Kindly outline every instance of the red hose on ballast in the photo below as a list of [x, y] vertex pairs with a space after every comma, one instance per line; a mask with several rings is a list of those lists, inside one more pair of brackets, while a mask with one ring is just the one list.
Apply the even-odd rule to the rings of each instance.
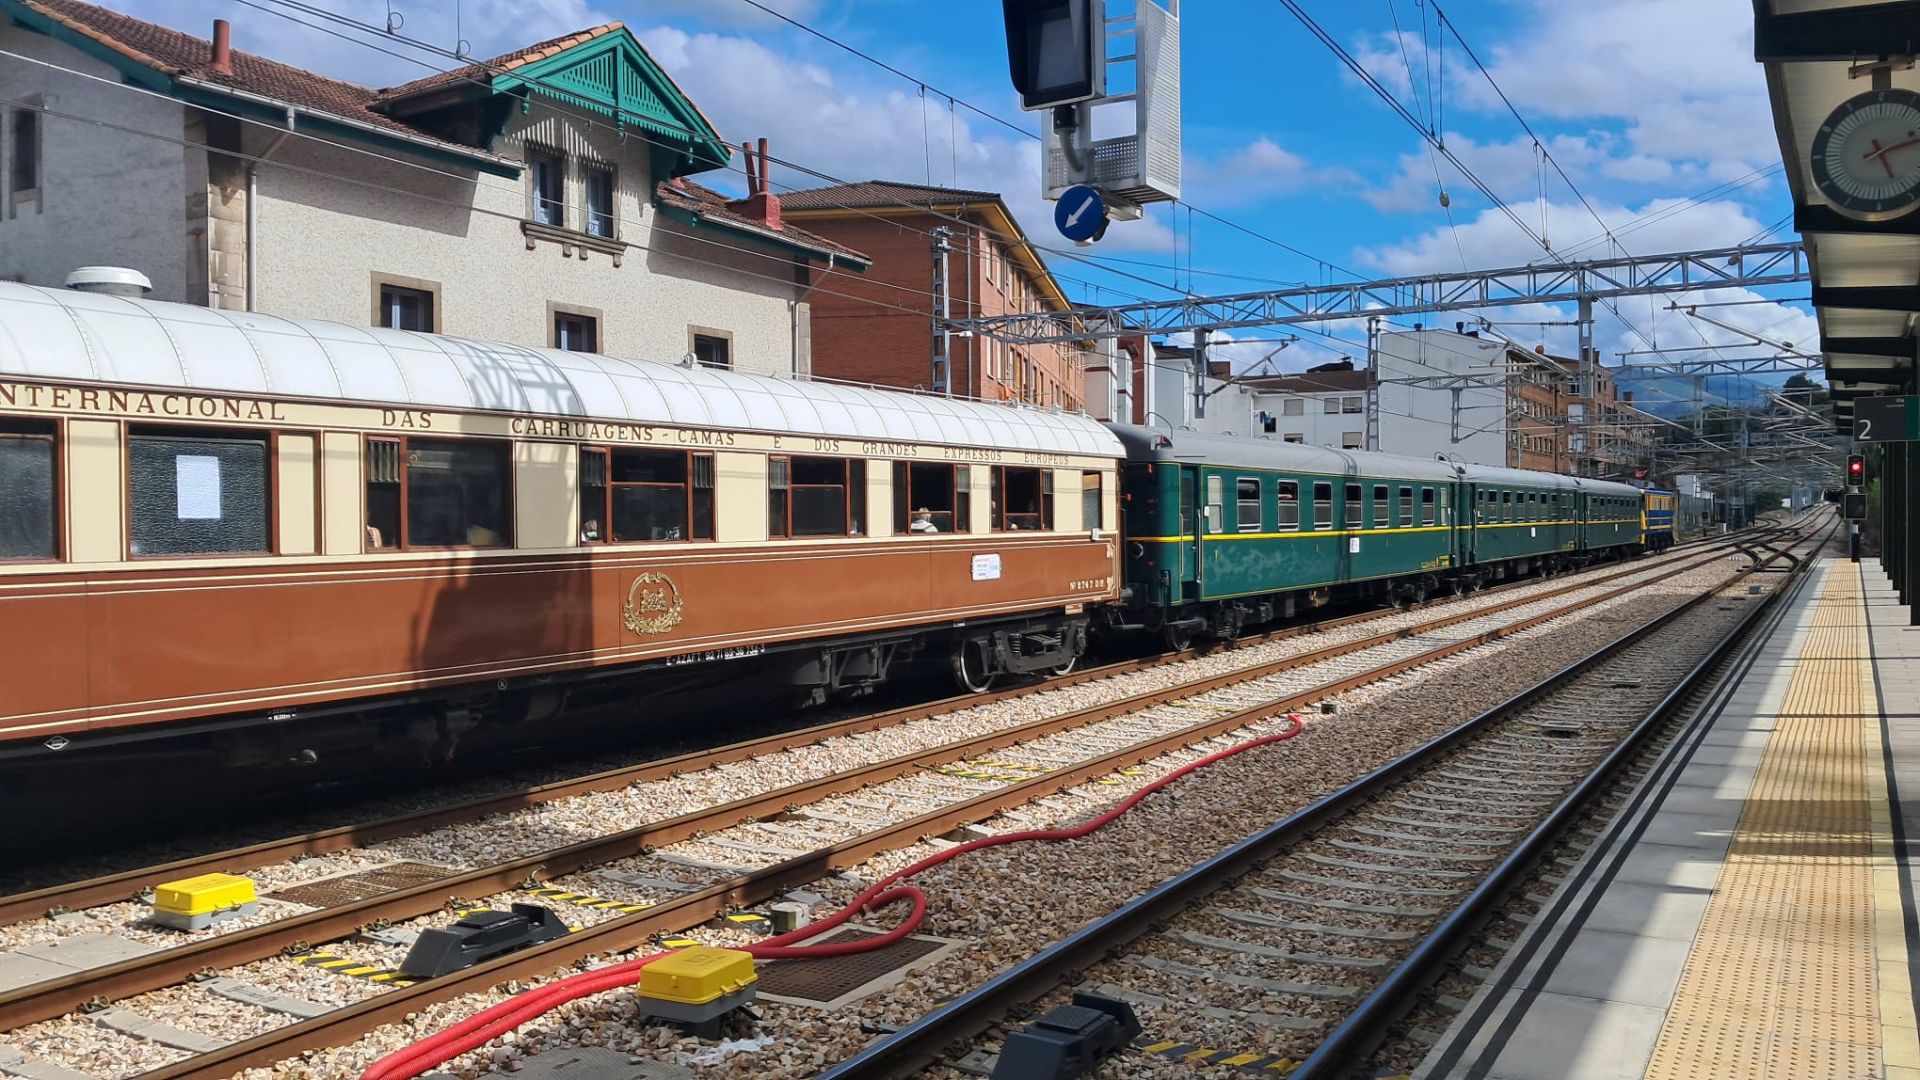
[[[1296, 737], [1304, 729], [1300, 716], [1290, 712], [1286, 731], [1245, 742], [1196, 760], [1139, 789], [1107, 811], [1076, 826], [1002, 834], [972, 840], [929, 856], [874, 883], [846, 906], [822, 920], [742, 949], [758, 960], [823, 958], [884, 948], [910, 935], [923, 922], [928, 906], [926, 894], [917, 887], [898, 883], [970, 851], [1019, 842], [1071, 840], [1086, 836], [1128, 812], [1146, 798], [1192, 772], [1247, 751]], [[640, 968], [670, 953], [665, 951], [576, 975], [519, 994], [375, 1062], [362, 1075], [360, 1080], [408, 1080], [572, 1000], [632, 985]], [[913, 908], [898, 926], [882, 935], [854, 941], [795, 946], [789, 942], [818, 935], [864, 913], [905, 901]]]

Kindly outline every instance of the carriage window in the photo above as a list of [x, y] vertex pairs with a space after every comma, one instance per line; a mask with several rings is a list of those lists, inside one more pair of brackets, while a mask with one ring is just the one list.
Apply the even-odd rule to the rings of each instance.
[[51, 559], [57, 557], [55, 521], [55, 430], [52, 422], [0, 420], [0, 560], [27, 559]]
[[1439, 490], [1439, 506], [1440, 524], [1450, 527], [1453, 523], [1451, 509], [1451, 488], [1444, 487]]
[[134, 431], [128, 442], [128, 469], [131, 553], [136, 556], [262, 553], [270, 551], [270, 486], [266, 436], [218, 433], [189, 434]]
[[1390, 489], [1384, 485], [1376, 485], [1373, 490], [1373, 503], [1372, 524], [1373, 528], [1385, 528], [1391, 526], [1391, 510]]
[[1082, 528], [1088, 530], [1101, 529], [1105, 527], [1104, 516], [1104, 505], [1101, 473], [1092, 471], [1082, 472]]
[[1344, 514], [1345, 528], [1350, 529], [1358, 529], [1364, 527], [1365, 513], [1362, 484], [1346, 484], [1344, 492], [1345, 502]]
[[1289, 531], [1297, 529], [1299, 525], [1298, 483], [1289, 479], [1277, 482], [1276, 515], [1276, 531]]
[[1501, 494], [1501, 503], [1502, 509], [1497, 520], [1506, 521], [1513, 521], [1512, 492], [1504, 490]]
[[403, 439], [369, 439], [366, 446], [366, 543], [369, 550], [405, 547], [497, 547], [510, 545], [508, 443], [485, 440]]
[[970, 467], [941, 464], [930, 464], [896, 461], [893, 466], [894, 531], [899, 534], [965, 532], [970, 530], [967, 486], [970, 481]]
[[1325, 482], [1317, 482], [1313, 484], [1314, 513], [1314, 526], [1316, 530], [1331, 528], [1333, 523], [1332, 484]]
[[[1051, 471], [1029, 468], [994, 466], [995, 530], [1038, 530], [1051, 528]], [[1218, 478], [1210, 478], [1210, 495], [1214, 493]]]
[[581, 542], [630, 542], [708, 540], [713, 538], [714, 471], [712, 454], [666, 451], [586, 449], [582, 451], [581, 485], [582, 499]]
[[1421, 525], [1430, 526], [1437, 524], [1435, 490], [1430, 487], [1422, 487], [1420, 494], [1421, 510], [1420, 517]]
[[1243, 477], [1237, 479], [1236, 488], [1238, 531], [1243, 532], [1258, 532], [1262, 522], [1261, 493], [1261, 484], [1259, 479]]
[[1398, 525], [1403, 528], [1412, 526], [1414, 522], [1413, 497], [1413, 487], [1400, 487], [1399, 492]]
[[603, 449], [583, 448], [580, 453], [579, 489], [580, 503], [579, 543], [597, 543], [606, 541], [608, 461], [608, 451]]
[[859, 535], [865, 531], [865, 462], [839, 458], [813, 457], [774, 457], [770, 458], [769, 495], [769, 533], [770, 537]]
[[[1215, 534], [1222, 532], [1224, 524], [1224, 482], [1222, 477], [1216, 475], [1206, 477], [1206, 493], [1204, 529], [1206, 533]], [[996, 482], [999, 473], [996, 468]]]
[[1176, 535], [1184, 533], [1188, 528], [1193, 527], [1195, 504], [1195, 482], [1193, 472], [1188, 469], [1181, 469], [1179, 476], [1179, 519], [1176, 529]]

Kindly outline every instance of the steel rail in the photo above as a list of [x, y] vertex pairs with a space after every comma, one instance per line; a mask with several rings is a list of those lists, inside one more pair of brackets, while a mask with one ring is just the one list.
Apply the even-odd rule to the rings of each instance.
[[[1259, 705], [1157, 737], [900, 822], [446, 977], [421, 982], [144, 1074], [155, 1079], [226, 1076], [241, 1068], [270, 1065], [310, 1048], [337, 1045], [433, 1003], [513, 979], [540, 978], [593, 955], [642, 948], [655, 933], [682, 931], [741, 905], [754, 903], [872, 857], [1192, 743], [1486, 644], [1644, 587], [1644, 583], [1619, 588]], [[209, 940], [0, 995], [0, 1030], [54, 1017], [95, 1001], [112, 1000], [178, 983], [207, 969], [231, 966], [353, 934], [362, 924], [427, 915], [455, 898], [484, 896], [560, 875], [784, 808], [795, 798], [793, 787], [638, 829]], [[794, 787], [847, 789], [857, 773]], [[1196, 692], [1192, 684], [1144, 695], [1168, 701]], [[1226, 684], [1250, 677], [1242, 672], [1201, 681]], [[1373, 636], [1374, 645], [1412, 634], [1410, 630]], [[931, 751], [911, 756], [911, 772], [937, 754]], [[1655, 577], [1659, 581], [1693, 568], [1681, 566]], [[992, 737], [948, 745], [978, 746]], [[746, 803], [758, 812], [740, 814]]]
[[[829, 739], [868, 732], [939, 715], [1172, 664], [1203, 654], [1203, 649], [1191, 649], [1093, 667], [1038, 683], [979, 695], [961, 695], [840, 720], [503, 793], [268, 841], [0, 897], [0, 927], [70, 910], [138, 899], [143, 891], [162, 883], [213, 872], [242, 873], [301, 856], [327, 854], [413, 835], [550, 802], [668, 778], [683, 773], [814, 745]], [[1236, 646], [1252, 646], [1365, 623], [1398, 613], [1393, 610], [1376, 610], [1266, 632], [1237, 640]], [[1540, 593], [1530, 599], [1547, 598], [1645, 570], [1641, 568], [1584, 572], [1570, 585]], [[1483, 591], [1506, 591], [1539, 584], [1541, 579], [1528, 577]], [[1735, 546], [1738, 533], [1688, 543]], [[1445, 608], [1450, 604], [1437, 599], [1421, 607]], [[1676, 550], [1665, 554], [1683, 558], [1696, 553]], [[1475, 613], [1494, 613], [1506, 607], [1488, 606]]]
[[[943, 1006], [816, 1076], [816, 1080], [904, 1076], [934, 1061], [947, 1046], [973, 1037], [1004, 1018], [1013, 1007], [1032, 1001], [1194, 903], [1244, 875], [1247, 871], [1367, 804], [1384, 789], [1430, 766], [1501, 720], [1557, 691], [1563, 684], [1669, 624], [1720, 592], [1717, 588], [1696, 597], [1527, 688], [1460, 725], [1148, 891]], [[1761, 570], [1762, 562], [1734, 577], [1734, 581]], [[1774, 601], [1777, 591], [1747, 619]]]
[[1419, 942], [1288, 1076], [1290, 1080], [1319, 1080], [1350, 1075], [1349, 1070], [1377, 1048], [1389, 1024], [1403, 1015], [1447, 960], [1454, 956], [1594, 800], [1614, 783], [1618, 774], [1664, 726], [1690, 711], [1689, 702], [1716, 677], [1732, 655], [1755, 642], [1750, 632], [1765, 617], [1777, 624], [1787, 605], [1783, 597], [1798, 596], [1805, 584], [1814, 558], [1826, 540], [1793, 566], [1791, 585], [1770, 594], [1683, 677], [1682, 681], [1497, 864], [1480, 883]]

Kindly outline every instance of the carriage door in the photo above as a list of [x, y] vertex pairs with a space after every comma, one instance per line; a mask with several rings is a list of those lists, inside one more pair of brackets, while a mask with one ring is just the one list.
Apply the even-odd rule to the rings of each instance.
[[1179, 556], [1176, 574], [1181, 586], [1180, 595], [1186, 599], [1197, 599], [1200, 574], [1201, 544], [1205, 531], [1201, 508], [1197, 497], [1198, 471], [1196, 466], [1184, 465], [1180, 467], [1180, 476], [1178, 533], [1192, 536], [1192, 541], [1178, 543]]

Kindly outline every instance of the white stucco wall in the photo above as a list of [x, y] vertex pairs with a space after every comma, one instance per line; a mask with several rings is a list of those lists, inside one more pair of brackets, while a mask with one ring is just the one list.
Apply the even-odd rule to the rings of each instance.
[[[1358, 433], [1360, 445], [1364, 448], [1365, 414], [1326, 413], [1324, 402], [1329, 399], [1334, 401], [1336, 410], [1343, 408], [1342, 398], [1359, 397], [1364, 410], [1364, 389], [1307, 395], [1271, 392], [1255, 394], [1253, 406], [1256, 413], [1264, 411], [1275, 419], [1274, 438], [1284, 440], [1287, 435], [1299, 435], [1298, 441], [1308, 445], [1341, 448], [1348, 433]], [[1302, 400], [1304, 404], [1300, 415], [1285, 415], [1285, 402], [1290, 399]], [[1387, 449], [1386, 419], [1382, 417], [1382, 448]]]
[[[741, 252], [736, 234], [669, 223], [652, 203], [644, 139], [620, 140], [607, 128], [588, 129], [537, 106], [532, 116], [515, 116], [495, 152], [518, 158], [528, 143], [558, 148], [569, 155], [617, 164], [617, 235], [630, 244], [619, 267], [603, 252], [564, 256], [560, 245], [539, 240], [530, 251], [519, 224], [530, 213], [526, 181], [474, 173], [443, 165], [415, 168], [344, 149], [290, 139], [274, 157], [296, 168], [261, 167], [258, 180], [256, 302], [261, 311], [363, 324], [371, 321], [376, 274], [432, 282], [440, 292], [439, 330], [459, 336], [543, 346], [550, 343], [550, 302], [600, 312], [600, 352], [675, 363], [689, 351], [691, 326], [731, 335], [736, 370], [791, 374], [797, 369], [795, 320], [807, 314], [789, 257]], [[577, 170], [570, 166], [569, 225], [577, 229], [581, 194]]]
[[[148, 137], [42, 113], [40, 199], [17, 202], [5, 185], [11, 181], [11, 139], [0, 139], [0, 276], [39, 285], [59, 286], [75, 266], [101, 264], [128, 266], [144, 272], [155, 284], [154, 299], [186, 301], [189, 251], [202, 252], [198, 238], [186, 236], [183, 133], [184, 107], [121, 85], [113, 69], [36, 32], [0, 20], [0, 49], [104, 78], [102, 82], [17, 60], [0, 60], [0, 98], [40, 103], [56, 113], [97, 119], [158, 137]], [[0, 121], [10, 133], [13, 107], [0, 106]]]
[[1381, 451], [1428, 459], [1441, 452], [1459, 461], [1491, 466], [1506, 465], [1507, 398], [1503, 383], [1461, 388], [1456, 395], [1452, 390], [1397, 384], [1393, 380], [1455, 375], [1503, 376], [1506, 346], [1501, 342], [1439, 329], [1382, 334], [1378, 344]]

